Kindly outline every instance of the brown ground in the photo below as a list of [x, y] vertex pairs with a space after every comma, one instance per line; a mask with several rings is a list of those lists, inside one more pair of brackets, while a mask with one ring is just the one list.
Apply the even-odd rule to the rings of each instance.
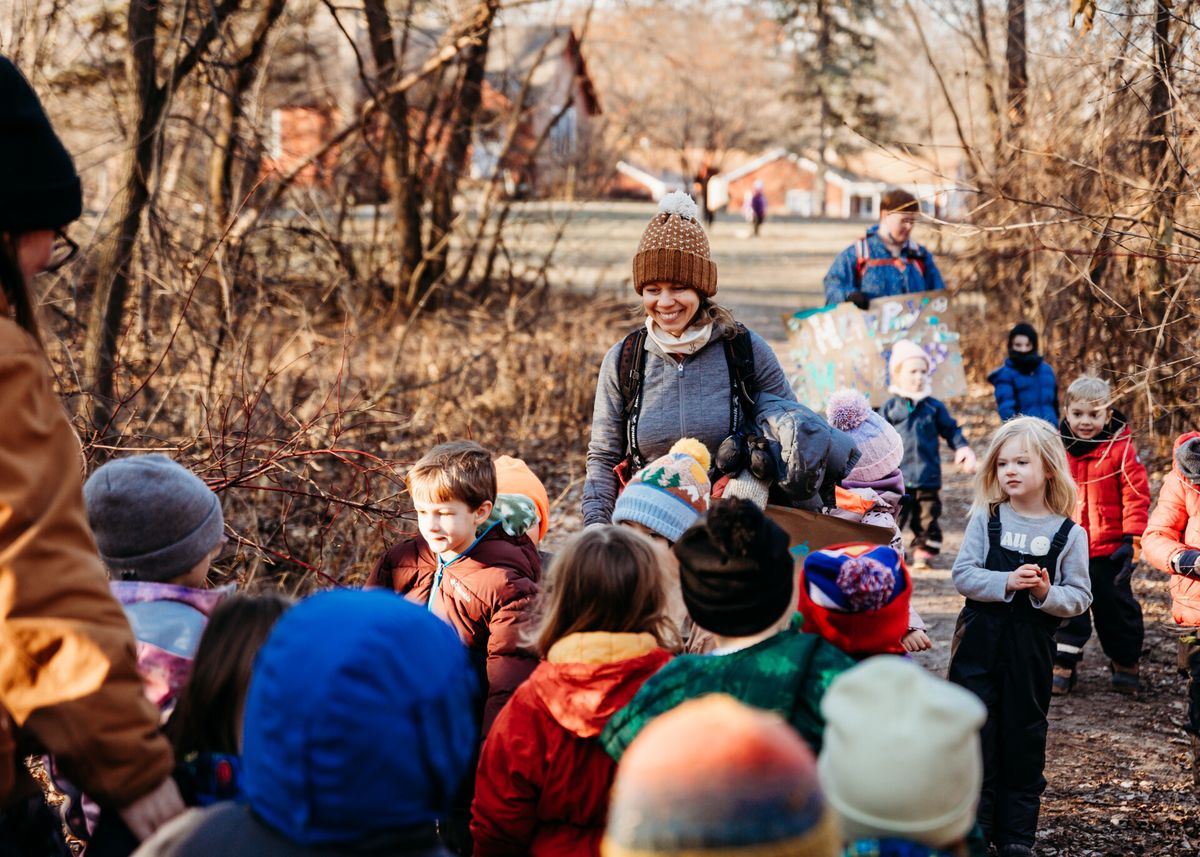
[[[1175, 672], [1175, 633], [1164, 576], [1142, 564], [1135, 576], [1134, 588], [1145, 609], [1146, 638], [1142, 664], [1143, 694], [1136, 699], [1116, 694], [1109, 687], [1107, 664], [1095, 638], [1088, 644], [1075, 692], [1052, 703], [1046, 790], [1037, 852], [1058, 857], [1123, 857], [1127, 855], [1200, 856], [1200, 810], [1191, 783], [1186, 737], [1182, 730], [1186, 682]], [[821, 278], [835, 254], [863, 233], [864, 224], [822, 223], [769, 219], [761, 238], [751, 238], [745, 225], [732, 218], [719, 221], [709, 235], [720, 273], [720, 298], [782, 353], [783, 314], [821, 303]], [[564, 238], [557, 273], [560, 281], [580, 287], [627, 289], [629, 255], [653, 209], [648, 204], [589, 204], [576, 210]], [[946, 456], [943, 524], [946, 548], [931, 570], [916, 574], [915, 605], [930, 626], [935, 648], [917, 659], [933, 672], [945, 675], [953, 625], [963, 601], [951, 584], [949, 571], [960, 542], [970, 500], [969, 479], [955, 472]], [[998, 422], [988, 386], [972, 388], [970, 398], [949, 403], [980, 456]], [[556, 503], [550, 549], [579, 527], [580, 471]], [[927, 230], [916, 239], [934, 244]]]

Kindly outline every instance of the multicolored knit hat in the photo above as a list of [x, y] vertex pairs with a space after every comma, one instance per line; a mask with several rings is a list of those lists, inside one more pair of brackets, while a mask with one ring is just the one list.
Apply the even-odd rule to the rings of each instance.
[[875, 482], [898, 470], [904, 453], [903, 439], [892, 425], [872, 410], [866, 398], [856, 391], [847, 389], [836, 391], [829, 396], [826, 409], [826, 415], [830, 425], [850, 435], [861, 455], [854, 468], [846, 477], [857, 482]]
[[838, 829], [821, 793], [812, 753], [797, 733], [776, 714], [750, 708], [726, 695], [716, 694], [685, 702], [650, 722], [624, 753], [614, 782], [606, 832], [600, 849], [603, 857], [648, 857], [654, 855], [733, 857], [834, 857], [841, 853]]
[[944, 849], [963, 839], [974, 825], [983, 772], [979, 731], [986, 719], [986, 708], [973, 693], [933, 675], [905, 658], [885, 656], [869, 659], [836, 677], [822, 699], [821, 708], [826, 724], [818, 768], [827, 799], [840, 820], [846, 840], [896, 838]]
[[711, 456], [703, 443], [693, 438], [683, 438], [675, 443], [666, 455], [659, 457], [637, 472], [616, 501], [612, 517], [613, 524], [628, 521], [639, 523], [674, 543], [697, 518], [708, 510], [711, 487], [708, 476]]
[[695, 202], [685, 193], [678, 191], [665, 195], [660, 202], [659, 211], [646, 228], [633, 261], [633, 283], [636, 292], [640, 295], [645, 285], [651, 282], [671, 282], [692, 288], [701, 295], [710, 298], [717, 292], [717, 264], [712, 261], [708, 239], [697, 218], [698, 210]]
[[851, 656], [858, 658], [887, 653], [903, 653], [901, 641], [908, 629], [908, 609], [911, 596], [910, 578], [902, 556], [892, 547], [867, 544], [854, 544], [811, 552], [804, 560], [798, 608], [804, 617], [803, 630], [820, 635]]

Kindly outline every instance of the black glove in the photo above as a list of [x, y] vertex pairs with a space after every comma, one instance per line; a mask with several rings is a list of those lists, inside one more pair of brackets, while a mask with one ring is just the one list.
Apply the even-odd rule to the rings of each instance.
[[871, 299], [867, 294], [860, 290], [851, 291], [847, 296], [847, 301], [853, 304], [861, 310], [865, 310], [869, 309], [869, 304]]
[[749, 460], [749, 451], [747, 447], [747, 438], [741, 431], [726, 437], [719, 446], [714, 461], [714, 465], [718, 473], [729, 475], [735, 475], [745, 469]]
[[1200, 577], [1200, 550], [1188, 549], [1182, 552], [1172, 559], [1171, 564], [1175, 573], [1193, 578]]
[[749, 469], [752, 475], [761, 480], [773, 483], [778, 478], [778, 474], [775, 459], [771, 452], [770, 445], [767, 438], [753, 434], [747, 440], [749, 451]]
[[1109, 560], [1119, 568], [1114, 576], [1114, 584], [1118, 586], [1124, 586], [1131, 578], [1134, 564], [1133, 559], [1134, 553], [1133, 536], [1125, 535], [1120, 546], [1110, 555]]

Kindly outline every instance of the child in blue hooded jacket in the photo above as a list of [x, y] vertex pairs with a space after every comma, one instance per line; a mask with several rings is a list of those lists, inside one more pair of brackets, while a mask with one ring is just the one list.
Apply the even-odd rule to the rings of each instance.
[[939, 521], [942, 510], [940, 495], [942, 476], [939, 439], [943, 439], [955, 452], [955, 462], [964, 473], [974, 473], [976, 459], [963, 433], [945, 405], [931, 395], [930, 375], [933, 365], [927, 353], [917, 344], [908, 340], [900, 340], [893, 344], [888, 365], [891, 397], [878, 408], [880, 415], [895, 427], [904, 442], [904, 454], [899, 467], [903, 475], [905, 495], [898, 523], [901, 529], [910, 527], [913, 533], [912, 547], [912, 568], [926, 568], [941, 549], [942, 533]]
[[1001, 421], [1023, 415], [1041, 418], [1057, 426], [1059, 421], [1057, 382], [1053, 369], [1038, 352], [1038, 334], [1030, 324], [1023, 322], [1014, 326], [1008, 336], [1008, 357], [1003, 365], [989, 374], [988, 379], [994, 386], [996, 405]]

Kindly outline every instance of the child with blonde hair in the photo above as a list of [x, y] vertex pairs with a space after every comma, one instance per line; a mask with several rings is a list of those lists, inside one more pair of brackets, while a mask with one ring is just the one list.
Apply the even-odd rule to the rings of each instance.
[[1129, 695], [1139, 691], [1139, 663], [1144, 637], [1142, 609], [1131, 589], [1131, 579], [1148, 517], [1150, 498], [1146, 469], [1139, 457], [1125, 415], [1112, 407], [1112, 389], [1106, 380], [1086, 374], [1073, 381], [1066, 391], [1065, 417], [1059, 426], [1073, 477], [1080, 491], [1074, 518], [1088, 533], [1090, 574], [1093, 593], [1092, 608], [1069, 621], [1058, 631], [1053, 686], [1055, 695], [1068, 694], [1075, 683], [1077, 666], [1094, 624], [1104, 654], [1109, 658], [1112, 689]]
[[957, 620], [948, 679], [974, 692], [987, 705], [988, 715], [982, 734], [984, 777], [978, 819], [988, 840], [996, 846], [999, 857], [1032, 856], [1044, 779], [1045, 747], [1055, 645], [1054, 634], [1062, 620], [1082, 614], [1091, 604], [1086, 532], [1071, 520], [1077, 493], [1058, 432], [1047, 422], [1035, 417], [1019, 417], [1006, 422], [993, 437], [976, 479], [975, 501], [952, 576], [956, 589], [968, 599]]

